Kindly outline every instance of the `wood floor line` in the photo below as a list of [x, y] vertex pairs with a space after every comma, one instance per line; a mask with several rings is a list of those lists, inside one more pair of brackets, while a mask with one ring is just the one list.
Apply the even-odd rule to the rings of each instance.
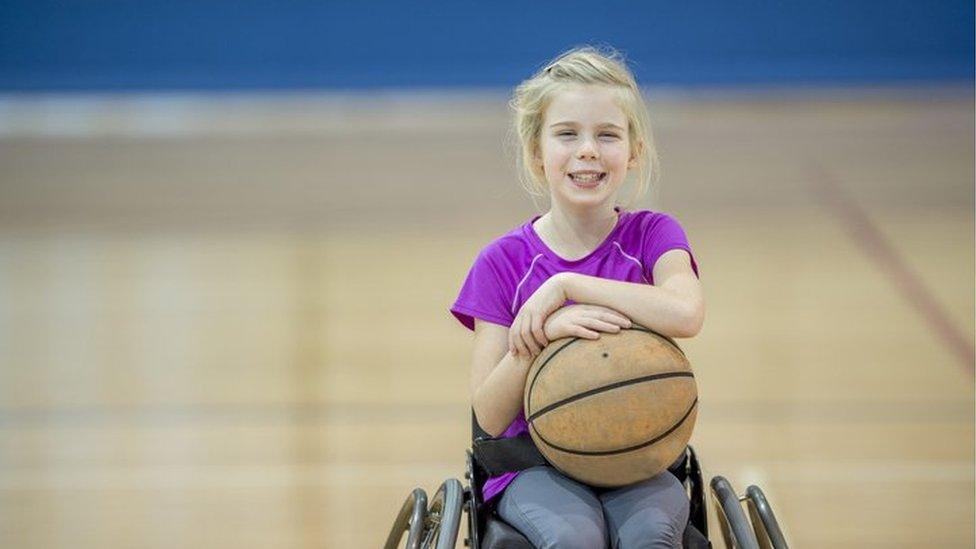
[[974, 401], [914, 401], [910, 402], [892, 401], [865, 402], [861, 401], [823, 401], [819, 402], [777, 401], [756, 401], [710, 403], [706, 400], [701, 405], [700, 416], [712, 423], [737, 422], [751, 423], [762, 422], [809, 422], [850, 424], [859, 422], [870, 423], [927, 423], [932, 422], [974, 424]]
[[452, 475], [463, 477], [464, 460], [462, 454], [457, 460], [446, 462], [364, 464], [360, 463], [328, 463], [298, 466], [290, 464], [253, 466], [122, 466], [116, 465], [93, 468], [76, 467], [19, 469], [0, 473], [0, 499], [3, 491], [84, 490], [145, 489], [178, 488], [182, 490], [198, 490], [216, 488], [352, 487], [357, 486], [380, 487], [415, 485], [431, 478], [444, 480]]
[[[125, 406], [108, 406], [104, 405], [14, 409], [0, 409], [0, 429], [22, 428], [122, 426], [128, 425], [153, 426], [228, 424], [253, 423], [257, 424], [360, 423], [380, 422], [403, 423], [420, 421], [452, 423], [462, 421], [467, 425], [471, 417], [465, 404], [447, 403], [285, 403], [281, 404], [213, 404]], [[771, 423], [800, 421], [831, 423], [835, 422], [908, 423], [929, 422], [974, 423], [974, 401], [875, 401], [836, 400], [810, 401], [777, 400], [709, 401], [702, 401], [701, 414], [711, 422], [754, 422]]]
[[862, 482], [867, 483], [924, 482], [976, 482], [976, 472], [971, 461], [895, 460], [832, 460], [812, 462], [761, 462], [737, 469], [737, 478], [742, 482], [752, 482], [752, 478], [762, 479], [758, 484], [763, 486], [763, 480], [772, 479], [778, 482], [801, 483], [841, 483]]
[[909, 265], [899, 254], [866, 212], [845, 192], [837, 177], [817, 162], [809, 166], [811, 188], [818, 197], [847, 228], [847, 233], [861, 250], [875, 262], [881, 272], [892, 282], [896, 289], [920, 314], [928, 326], [951, 350], [970, 375], [976, 375], [976, 346], [967, 331], [956, 324], [946, 310]]
[[[108, 466], [92, 467], [20, 468], [0, 474], [0, 491], [86, 489], [90, 490], [178, 488], [192, 490], [220, 487], [291, 487], [368, 486], [383, 487], [421, 483], [426, 479], [442, 479], [454, 475], [461, 476], [464, 461], [459, 459], [451, 462], [397, 463], [325, 463], [296, 466], [292, 464], [250, 466], [230, 465], [208, 466]], [[758, 478], [764, 481], [799, 483], [889, 483], [896, 482], [943, 483], [974, 482], [976, 478], [971, 461], [860, 460], [832, 462], [758, 462], [747, 467], [734, 468], [730, 477], [743, 487]], [[706, 468], [706, 474], [720, 474], [723, 472]]]
[[116, 406], [98, 405], [42, 408], [0, 409], [0, 428], [20, 427], [71, 426], [92, 426], [118, 424], [155, 425], [189, 425], [255, 422], [262, 424], [272, 423], [345, 422], [381, 421], [398, 422], [435, 421], [456, 421], [459, 415], [466, 421], [470, 421], [466, 405], [446, 403], [276, 403], [262, 404], [202, 404], [168, 405]]

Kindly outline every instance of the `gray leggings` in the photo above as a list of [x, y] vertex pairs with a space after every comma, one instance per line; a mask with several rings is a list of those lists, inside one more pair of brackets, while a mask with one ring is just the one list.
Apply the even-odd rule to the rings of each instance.
[[523, 470], [503, 492], [496, 509], [503, 520], [524, 534], [537, 549], [598, 549], [608, 547], [615, 549], [681, 547], [682, 535], [689, 516], [689, 502], [686, 492], [675, 476], [666, 471], [651, 479], [617, 489], [601, 489], [582, 484], [563, 475], [550, 466], [542, 465]]

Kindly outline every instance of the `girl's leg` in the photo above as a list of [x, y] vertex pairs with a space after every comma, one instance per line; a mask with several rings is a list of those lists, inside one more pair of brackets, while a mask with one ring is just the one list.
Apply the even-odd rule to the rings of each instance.
[[599, 549], [607, 547], [607, 532], [600, 500], [588, 487], [564, 476], [550, 466], [537, 466], [522, 471], [505, 490], [498, 503], [497, 511], [503, 520], [526, 536], [537, 549]]
[[689, 499], [683, 487], [674, 475], [665, 471], [651, 479], [620, 488], [602, 492], [598, 497], [603, 503], [612, 549], [663, 548], [680, 548], [685, 527], [689, 517]]

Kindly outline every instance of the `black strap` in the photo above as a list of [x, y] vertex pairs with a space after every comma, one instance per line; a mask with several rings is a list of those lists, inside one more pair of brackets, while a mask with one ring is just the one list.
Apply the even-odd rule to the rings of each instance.
[[[548, 464], [528, 434], [524, 433], [518, 436], [507, 438], [492, 438], [480, 437], [473, 440], [472, 451], [478, 464], [483, 468], [489, 477], [493, 477], [509, 472], [517, 472], [535, 466]], [[684, 470], [686, 455], [684, 451], [668, 469], [682, 481], [687, 474]]]
[[490, 476], [497, 476], [507, 472], [514, 472], [523, 470], [534, 466], [548, 464], [545, 459], [536, 447], [528, 434], [522, 434], [514, 437], [497, 439], [493, 438], [476, 438], [473, 443], [473, 452], [476, 459]]
[[[472, 451], [476, 463], [490, 478], [509, 472], [517, 472], [534, 466], [549, 464], [535, 445], [528, 433], [524, 433], [514, 437], [504, 438], [493, 438], [480, 427], [472, 409], [472, 428], [473, 434]], [[674, 464], [670, 465], [669, 470], [683, 482], [686, 475], [684, 469], [686, 462], [686, 452], [682, 452]], [[697, 461], [693, 464], [697, 467]]]

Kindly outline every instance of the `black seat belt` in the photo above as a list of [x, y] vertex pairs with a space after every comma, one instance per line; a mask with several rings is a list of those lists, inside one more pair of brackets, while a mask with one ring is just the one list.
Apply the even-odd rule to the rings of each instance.
[[493, 438], [479, 437], [474, 440], [472, 451], [477, 461], [486, 471], [491, 478], [508, 472], [515, 472], [539, 465], [544, 465], [548, 463], [539, 451], [527, 432], [517, 436], [508, 438]]
[[[528, 433], [523, 433], [514, 437], [504, 438], [493, 438], [478, 425], [475, 415], [472, 411], [472, 428], [474, 435], [472, 446], [472, 452], [477, 462], [487, 473], [489, 478], [510, 472], [517, 472], [534, 466], [549, 464], [536, 446]], [[683, 451], [674, 464], [669, 467], [673, 474], [683, 480], [684, 476], [682, 468], [685, 462], [685, 454]]]

